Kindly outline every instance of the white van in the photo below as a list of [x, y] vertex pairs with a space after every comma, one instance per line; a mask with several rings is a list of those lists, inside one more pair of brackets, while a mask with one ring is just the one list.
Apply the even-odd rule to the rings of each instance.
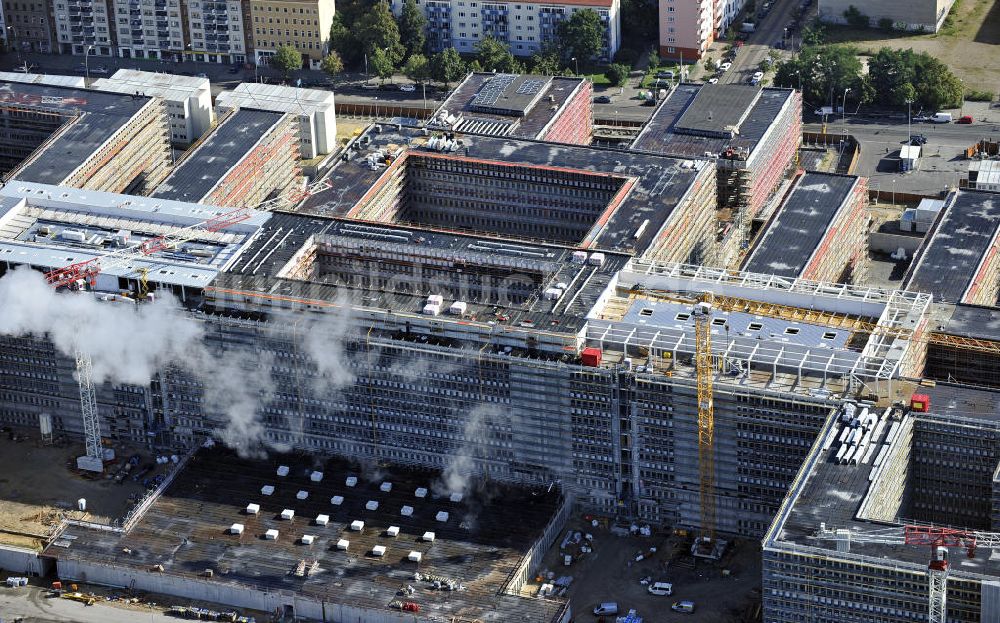
[[651, 595], [668, 596], [672, 594], [672, 584], [665, 582], [657, 582], [650, 585], [647, 590]]
[[953, 117], [951, 113], [943, 113], [939, 112], [930, 117], [930, 121], [934, 123], [950, 123], [953, 121]]
[[616, 615], [618, 612], [618, 604], [615, 602], [603, 602], [594, 608], [593, 613], [595, 616], [606, 615]]
[[689, 613], [693, 613], [695, 608], [694, 602], [685, 600], [685, 601], [676, 602], [670, 607], [673, 611]]

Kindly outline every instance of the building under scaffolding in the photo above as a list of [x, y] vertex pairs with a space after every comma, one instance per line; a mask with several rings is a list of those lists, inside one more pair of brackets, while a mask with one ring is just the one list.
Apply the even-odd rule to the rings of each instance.
[[166, 110], [162, 99], [131, 94], [115, 94], [48, 84], [8, 82], [0, 82], [0, 168], [6, 180], [12, 179], [93, 190], [142, 194], [155, 187], [168, 172], [170, 164], [170, 143]]
[[632, 144], [631, 149], [683, 158], [708, 158], [716, 163], [719, 208], [716, 241], [712, 254], [704, 258], [714, 265], [736, 267], [749, 245], [752, 220], [757, 217], [788, 171], [793, 167], [801, 137], [801, 95], [794, 90], [738, 85], [707, 85], [683, 83], [673, 89], [657, 108], [652, 117]]

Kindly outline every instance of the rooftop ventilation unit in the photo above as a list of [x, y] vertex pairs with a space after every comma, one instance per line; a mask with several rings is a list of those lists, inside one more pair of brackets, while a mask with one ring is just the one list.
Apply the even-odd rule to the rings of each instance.
[[310, 545], [314, 542], [315, 538], [315, 536], [306, 534], [308, 535], [303, 535], [300, 540], [303, 545]]
[[602, 266], [605, 260], [605, 256], [603, 253], [599, 253], [595, 252], [590, 255], [587, 262], [591, 265]]
[[398, 526], [390, 526], [386, 531], [387, 536], [395, 538], [399, 535], [400, 529]]
[[233, 523], [229, 529], [229, 533], [235, 535], [240, 535], [244, 532], [245, 526], [239, 523]]
[[297, 499], [302, 500], [304, 500], [308, 498], [308, 492], [304, 490], [299, 490], [296, 495]]
[[409, 506], [403, 506], [401, 510], [401, 515], [406, 516], [412, 516], [414, 511], [413, 507]]
[[450, 501], [456, 503], [461, 502], [463, 498], [463, 494], [461, 493], [456, 493], [458, 492], [450, 494]]
[[275, 490], [275, 487], [271, 485], [266, 485], [261, 488], [261, 494], [267, 496], [269, 496], [273, 494]]
[[370, 511], [374, 511], [378, 509], [379, 504], [378, 501], [371, 500], [366, 503], [366, 504], [365, 508]]
[[428, 493], [428, 489], [426, 488], [420, 487], [415, 490], [415, 497], [420, 498], [424, 498], [426, 497]]
[[356, 476], [348, 476], [344, 484], [348, 487], [354, 487], [357, 485], [358, 479]]
[[422, 553], [418, 551], [410, 551], [407, 557], [408, 560], [412, 562], [420, 562], [422, 558]]
[[310, 475], [310, 480], [313, 482], [321, 482], [324, 476], [323, 472], [317, 471], [313, 471]]
[[349, 541], [345, 539], [342, 539], [338, 541], [336, 546], [338, 550], [345, 551], [347, 551], [349, 546]]
[[290, 470], [291, 469], [287, 466], [282, 465], [277, 468], [277, 475], [280, 477], [284, 477], [288, 475]]
[[265, 540], [277, 540], [279, 535], [279, 531], [275, 529], [270, 529], [265, 532]]
[[320, 526], [324, 526], [328, 525], [329, 521], [329, 516], [325, 514], [321, 514], [316, 517], [315, 521], [316, 525]]
[[455, 301], [449, 306], [449, 311], [452, 315], [456, 315], [461, 316], [465, 314], [467, 310], [467, 303], [463, 301]]
[[355, 520], [351, 522], [350, 527], [351, 531], [359, 532], [363, 530], [365, 525], [363, 521], [359, 520]]
[[380, 557], [384, 556], [387, 550], [385, 546], [380, 545], [376, 545], [372, 548], [371, 553], [373, 556]]
[[449, 513], [445, 511], [439, 511], [436, 515], [436, 520], [440, 522], [447, 522], [449, 517]]
[[336, 495], [331, 498], [331, 504], [337, 506], [341, 505], [344, 501], [344, 497], [342, 496]]
[[245, 510], [245, 514], [250, 515], [255, 515], [259, 514], [260, 510], [260, 504], [251, 503], [246, 506]]
[[380, 490], [384, 492], [391, 492], [393, 486], [391, 482], [383, 482], [380, 486]]
[[294, 517], [294, 510], [290, 509], [284, 509], [280, 516], [282, 520], [291, 521]]
[[422, 535], [422, 540], [426, 542], [434, 542], [436, 537], [435, 533], [430, 531], [426, 532]]

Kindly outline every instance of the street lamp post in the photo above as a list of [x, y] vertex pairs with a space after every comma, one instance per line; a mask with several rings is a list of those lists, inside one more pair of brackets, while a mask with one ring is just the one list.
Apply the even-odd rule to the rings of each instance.
[[17, 56], [19, 65], [22, 63], [22, 59], [20, 47], [19, 43], [17, 40], [17, 34], [15, 28], [12, 26], [7, 26], [7, 28], [10, 32], [10, 38], [11, 44], [15, 49]]
[[912, 139], [911, 130], [912, 109], [911, 108], [913, 101], [912, 99], [907, 99], [906, 101], [908, 108], [908, 137], [907, 144], [909, 145]]
[[851, 91], [850, 87], [845, 88], [842, 100], [842, 120], [843, 132], [846, 136], [846, 97], [847, 93]]
[[894, 207], [895, 205], [895, 190], [896, 180], [894, 177], [892, 180], [892, 203]]
[[579, 69], [578, 60], [575, 56], [570, 59], [575, 62], [575, 74], [579, 76]]
[[88, 45], [85, 49], [85, 84], [89, 82], [89, 57], [91, 52], [95, 47], [92, 45]]

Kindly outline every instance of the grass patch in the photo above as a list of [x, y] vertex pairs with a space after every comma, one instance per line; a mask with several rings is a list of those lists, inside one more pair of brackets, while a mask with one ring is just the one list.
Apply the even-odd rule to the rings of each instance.
[[969, 101], [986, 102], [991, 102], [994, 96], [993, 92], [985, 90], [967, 90], [965, 96], [965, 100]]
[[604, 70], [593, 73], [585, 73], [582, 77], [588, 80], [592, 81], [595, 86], [610, 86], [611, 84], [605, 75]]

